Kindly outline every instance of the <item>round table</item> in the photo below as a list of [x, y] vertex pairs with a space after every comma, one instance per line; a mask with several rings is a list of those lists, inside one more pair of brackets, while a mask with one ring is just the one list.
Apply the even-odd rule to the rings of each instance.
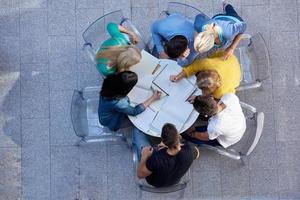
[[[147, 117], [143, 118], [144, 115], [140, 114], [141, 115], [133, 116], [129, 116], [130, 121], [140, 130], [145, 133], [151, 136], [158, 137], [162, 136], [161, 135], [161, 131], [159, 131], [151, 129], [150, 124], [148, 127], [144, 125], [142, 126], [136, 121], [142, 121], [140, 120], [147, 122], [147, 120], [150, 120], [146, 118]], [[181, 133], [183, 132], [193, 125], [193, 124], [196, 120], [199, 114], [196, 110], [193, 110], [185, 122], [181, 129], [182, 130], [177, 130]], [[182, 67], [178, 65], [176, 61], [171, 60], [167, 59], [160, 59], [160, 64], [161, 66], [170, 65], [179, 73], [182, 71]], [[194, 76], [192, 76], [189, 78], [188, 79], [191, 83], [196, 84], [196, 77]], [[201, 90], [197, 88], [193, 95], [197, 95], [201, 94]], [[161, 70], [157, 70], [154, 75], [156, 75], [161, 72], [159, 71]], [[163, 99], [161, 99], [157, 101], [163, 101]], [[171, 98], [169, 95], [167, 98]], [[151, 109], [149, 107], [145, 109]]]

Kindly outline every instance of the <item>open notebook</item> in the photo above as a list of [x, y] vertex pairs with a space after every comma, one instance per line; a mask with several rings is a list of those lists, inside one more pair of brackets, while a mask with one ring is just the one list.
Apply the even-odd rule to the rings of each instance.
[[166, 65], [159, 73], [155, 78], [153, 81], [153, 85], [158, 87], [159, 88], [169, 96], [175, 97], [176, 99], [186, 101], [189, 96], [197, 89], [196, 85], [192, 84], [188, 79], [184, 78], [180, 80], [181, 81], [175, 83], [170, 81], [169, 79], [171, 75], [176, 75], [181, 71], [176, 70], [174, 66], [170, 65]]
[[131, 71], [135, 72], [138, 76], [138, 81], [137, 86], [146, 89], [150, 89], [154, 78], [155, 77], [154, 74], [160, 67], [159, 63], [159, 59], [153, 56], [144, 50], [141, 51], [142, 57], [141, 61], [137, 64], [131, 67]]

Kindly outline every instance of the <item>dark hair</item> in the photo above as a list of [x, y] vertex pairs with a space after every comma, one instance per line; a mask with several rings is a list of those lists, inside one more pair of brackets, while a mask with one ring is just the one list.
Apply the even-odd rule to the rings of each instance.
[[201, 116], [205, 116], [210, 117], [214, 115], [216, 113], [217, 109], [217, 103], [212, 96], [204, 96], [200, 95], [195, 98], [193, 105], [196, 111], [200, 113]]
[[109, 75], [104, 81], [101, 89], [100, 94], [102, 97], [115, 98], [122, 98], [126, 96], [132, 89], [136, 84], [138, 80], [138, 77], [136, 73], [129, 71], [123, 71], [123, 72], [116, 74]]
[[183, 54], [187, 48], [188, 44], [188, 42], [187, 38], [181, 35], [174, 36], [171, 40], [166, 42], [165, 45], [165, 51], [168, 56], [173, 59], [177, 58]]
[[176, 128], [173, 124], [167, 123], [163, 126], [162, 130], [162, 134], [161, 135], [162, 141], [168, 148], [172, 149], [176, 148], [177, 145], [180, 141], [178, 132]]

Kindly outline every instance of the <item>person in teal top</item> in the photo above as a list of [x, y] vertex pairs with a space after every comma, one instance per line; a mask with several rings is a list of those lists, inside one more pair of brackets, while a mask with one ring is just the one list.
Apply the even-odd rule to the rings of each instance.
[[[99, 49], [97, 55], [96, 53], [97, 68], [100, 73], [105, 76], [116, 73], [128, 70], [131, 66], [137, 64], [141, 58], [141, 54], [139, 49], [131, 44], [135, 44], [138, 42], [138, 38], [135, 33], [128, 30], [122, 26], [115, 23], [109, 23], [107, 26], [107, 30], [111, 38], [105, 40]], [[123, 33], [129, 35], [130, 41], [127, 39]]]

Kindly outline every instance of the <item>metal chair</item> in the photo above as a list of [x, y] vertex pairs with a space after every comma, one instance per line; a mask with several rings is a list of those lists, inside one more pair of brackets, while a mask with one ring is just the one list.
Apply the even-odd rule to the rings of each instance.
[[[112, 12], [111, 12], [104, 15], [99, 18], [95, 21], [83, 32], [82, 36], [85, 42], [83, 46], [84, 51], [86, 51], [86, 52], [92, 61], [96, 64], [95, 56], [104, 41], [106, 40], [110, 37], [106, 29], [108, 23], [114, 22], [115, 23], [123, 26], [127, 29], [132, 31], [136, 33], [139, 38], [139, 42], [137, 45], [140, 49], [144, 49], [146, 46], [146, 44], [144, 40], [139, 32], [129, 19], [124, 17], [122, 12], [121, 10], [117, 10]], [[127, 38], [126, 34], [124, 34]]]
[[198, 146], [203, 148], [212, 150], [218, 153], [218, 154], [226, 156], [232, 159], [244, 161], [242, 159], [251, 154], [258, 143], [260, 138], [262, 134], [264, 122], [264, 113], [262, 112], [257, 112], [256, 108], [248, 104], [241, 102], [240, 102], [246, 117], [247, 128], [241, 140], [237, 143], [231, 146], [226, 149], [220, 146], [200, 145]]
[[144, 191], [152, 193], [172, 193], [180, 191], [180, 198], [183, 197], [185, 188], [186, 188], [190, 180], [190, 168], [186, 173], [182, 178], [180, 182], [174, 185], [167, 187], [162, 187], [158, 188], [150, 185], [150, 184], [147, 183], [145, 179], [139, 179], [136, 175], [138, 165], [139, 161], [138, 162], [138, 157], [135, 150], [135, 146], [132, 147], [133, 157], [133, 166], [135, 178], [135, 181], [139, 189], [139, 198], [137, 199], [141, 199], [142, 191]]
[[240, 85], [237, 89], [237, 91], [242, 91], [262, 87], [262, 82], [270, 77], [270, 58], [267, 46], [265, 41], [263, 37], [260, 33], [256, 33], [255, 35], [251, 36], [247, 34], [243, 34], [243, 40], [247, 39], [250, 42], [246, 45], [241, 45], [235, 50], [235, 54], [238, 58], [241, 66], [242, 76]]
[[88, 87], [83, 89], [83, 91], [74, 90], [71, 105], [71, 119], [74, 130], [77, 136], [81, 138], [78, 144], [82, 142], [90, 143], [93, 142], [117, 142], [123, 140], [123, 134], [117, 132], [113, 132], [104, 127], [99, 123], [98, 116], [99, 92], [99, 87]]

